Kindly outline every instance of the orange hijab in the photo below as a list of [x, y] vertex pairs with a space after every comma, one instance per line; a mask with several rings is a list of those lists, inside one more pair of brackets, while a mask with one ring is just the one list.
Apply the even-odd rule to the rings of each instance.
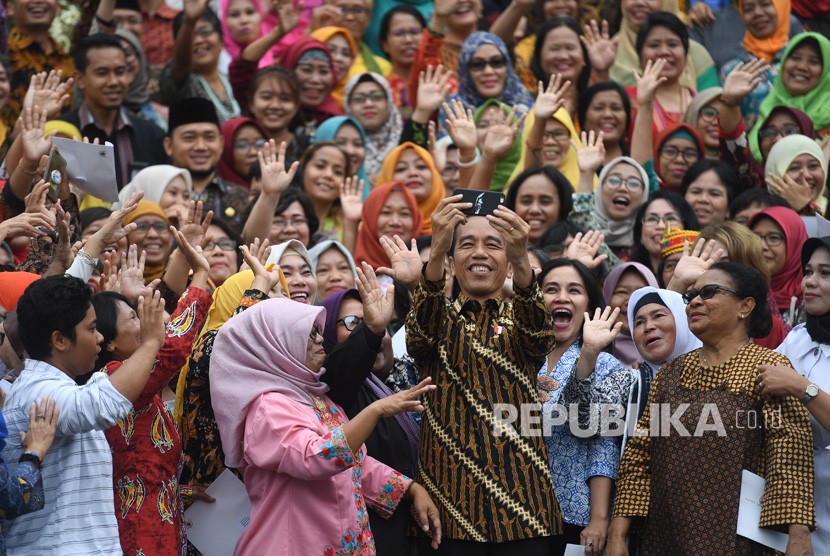
[[41, 278], [40, 275], [27, 272], [0, 272], [0, 306], [7, 312], [11, 312], [16, 306], [20, 298], [31, 283]]
[[423, 219], [420, 234], [426, 234], [431, 235], [432, 231], [431, 222], [431, 215], [445, 195], [445, 186], [429, 152], [421, 147], [411, 142], [405, 142], [394, 149], [387, 156], [377, 178], [375, 183], [388, 183], [394, 181], [394, 171], [401, 154], [407, 149], [413, 149], [430, 168], [432, 176], [432, 190], [426, 199], [418, 203], [418, 207]]
[[390, 194], [396, 191], [402, 192], [413, 215], [413, 221], [412, 238], [417, 235], [422, 226], [422, 217], [415, 197], [402, 182], [391, 182], [378, 186], [373, 189], [364, 202], [362, 212], [362, 224], [358, 232], [355, 260], [359, 266], [364, 261], [375, 269], [382, 267], [391, 267], [391, 263], [379, 241], [380, 234], [377, 225], [378, 218]]
[[[333, 26], [325, 26], [314, 31], [309, 35], [327, 45], [328, 41], [333, 37], [337, 35], [343, 36], [349, 45], [354, 60], [359, 56], [359, 50], [358, 46], [350, 32], [346, 28]], [[348, 80], [348, 72], [341, 80], [334, 84], [331, 95], [342, 110], [345, 102], [344, 95], [345, 86]]]
[[[771, 0], [777, 12], [777, 19], [776, 28], [772, 35], [766, 38], [761, 39], [753, 36], [747, 28], [747, 30], [743, 39], [743, 47], [750, 53], [771, 63], [775, 55], [783, 49], [789, 40], [791, 8], [791, 0]], [[743, 14], [744, 6], [744, 0], [738, 0], [739, 13]]]

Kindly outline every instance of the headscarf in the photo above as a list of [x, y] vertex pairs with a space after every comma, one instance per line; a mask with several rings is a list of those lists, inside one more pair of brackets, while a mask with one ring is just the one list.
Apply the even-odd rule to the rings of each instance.
[[347, 83], [345, 89], [345, 112], [347, 116], [354, 117], [349, 105], [348, 100], [361, 79], [368, 75], [376, 83], [381, 87], [386, 95], [389, 114], [386, 120], [378, 130], [373, 132], [366, 131], [366, 153], [364, 163], [365, 168], [370, 180], [374, 179], [376, 184], [382, 181], [377, 177], [386, 158], [399, 141], [403, 130], [403, 120], [398, 108], [394, 103], [394, 97], [390, 86], [387, 80], [378, 74], [370, 73], [364, 73], [353, 76]]
[[229, 120], [222, 124], [221, 131], [224, 142], [224, 148], [217, 168], [217, 172], [220, 177], [233, 183], [250, 188], [250, 182], [247, 176], [242, 176], [236, 171], [234, 161], [234, 143], [235, 137], [240, 128], [247, 125], [253, 126], [262, 135], [263, 139], [267, 139], [271, 136], [258, 121], [249, 117], [237, 117]]
[[16, 306], [20, 298], [31, 283], [41, 278], [41, 276], [37, 274], [26, 272], [0, 272], [0, 306], [7, 312], [11, 312]]
[[818, 33], [808, 32], [799, 34], [791, 39], [780, 62], [780, 67], [783, 68], [792, 51], [808, 38], [814, 39], [818, 44], [823, 66], [818, 84], [810, 91], [800, 96], [793, 96], [784, 85], [781, 72], [772, 85], [770, 92], [760, 105], [757, 122], [748, 135], [756, 160], [760, 160], [760, 153], [756, 153], [755, 149], [758, 144], [758, 134], [762, 125], [775, 107], [783, 105], [800, 110], [807, 114], [813, 122], [814, 129], [819, 130], [830, 128], [830, 40]]
[[[772, 63], [774, 56], [783, 49], [789, 40], [790, 28], [791, 6], [790, 0], [771, 0], [777, 15], [776, 28], [770, 36], [765, 38], [757, 38], [750, 33], [749, 29], [747, 29], [743, 39], [742, 45], [746, 51], [756, 57], [764, 59], [768, 63]], [[744, 11], [744, 0], [738, 0], [738, 10], [742, 15]]]
[[116, 210], [131, 199], [133, 195], [139, 191], [144, 191], [144, 196], [142, 200], [154, 203], [159, 203], [167, 187], [173, 179], [180, 176], [184, 179], [189, 193], [193, 191], [191, 175], [187, 169], [165, 164], [160, 164], [147, 167], [138, 172], [132, 180], [119, 193], [119, 202], [113, 205], [113, 210]]
[[287, 251], [295, 252], [303, 258], [307, 262], [316, 278], [315, 267], [307, 249], [299, 240], [292, 239], [276, 245], [271, 248], [271, 251], [266, 264], [274, 264], [278, 266], [281, 260]]
[[646, 363], [655, 370], [666, 362], [700, 347], [702, 343], [690, 330], [683, 300], [682, 295], [676, 292], [664, 289], [659, 289], [652, 286], [646, 286], [633, 292], [628, 302], [628, 316], [629, 328], [633, 335], [636, 306], [641, 299], [647, 295], [652, 294], [659, 296], [663, 303], [673, 316], [675, 324], [675, 342], [673, 350], [666, 361], [652, 361], [645, 359], [644, 354], [640, 353]]
[[[480, 96], [477, 91], [469, 69], [469, 65], [473, 57], [480, 47], [487, 45], [491, 45], [497, 48], [506, 61], [506, 75], [503, 89], [500, 95], [495, 99], [510, 107], [516, 106], [518, 116], [525, 113], [534, 105], [534, 100], [525, 87], [522, 81], [515, 72], [511, 56], [502, 39], [490, 33], [478, 31], [470, 35], [462, 45], [458, 65], [459, 84], [457, 92], [447, 97], [448, 104], [451, 100], [460, 100], [467, 109], [475, 110], [488, 100]], [[439, 113], [439, 125], [440, 129], [446, 129], [446, 115], [442, 108]]]
[[391, 151], [384, 162], [376, 182], [382, 184], [394, 181], [394, 171], [401, 154], [407, 149], [413, 149], [428, 166], [432, 175], [432, 190], [426, 199], [417, 203], [422, 217], [422, 223], [420, 234], [426, 234], [431, 235], [432, 231], [431, 218], [432, 214], [440, 202], [445, 196], [445, 187], [440, 174], [437, 169], [430, 153], [421, 147], [411, 142], [405, 142]]
[[315, 397], [324, 395], [329, 387], [319, 379], [325, 374], [325, 367], [315, 372], [306, 367], [307, 342], [314, 325], [324, 326], [325, 308], [302, 304], [286, 299], [277, 298], [263, 301], [239, 314], [217, 334], [211, 359], [210, 372], [210, 387], [212, 403], [225, 455], [225, 463], [229, 468], [244, 469], [246, 465], [243, 446], [245, 425], [250, 404], [266, 393], [281, 394], [298, 403], [313, 406]]
[[119, 37], [127, 41], [136, 52], [139, 67], [138, 72], [135, 78], [128, 88], [124, 103], [132, 112], [138, 112], [143, 105], [151, 100], [148, 88], [150, 83], [149, 74], [149, 67], [144, 48], [140, 40], [135, 34], [128, 30], [119, 27], [114, 33]]
[[656, 138], [654, 142], [653, 161], [655, 174], [663, 181], [662, 173], [660, 163], [660, 152], [664, 144], [675, 135], [689, 135], [697, 147], [699, 154], [699, 159], [704, 158], [706, 152], [705, 147], [697, 131], [691, 126], [685, 123], [674, 123], [663, 129]]
[[71, 123], [60, 120], [48, 120], [44, 126], [44, 137], [47, 138], [51, 135], [52, 131], [56, 131], [56, 136], [81, 141], [82, 139], [82, 135], [79, 129]]
[[[327, 26], [314, 30], [310, 36], [325, 44], [335, 36], [340, 35], [345, 38], [350, 48], [353, 59], [356, 59], [360, 51], [357, 44], [348, 29], [343, 27]], [[335, 84], [331, 94], [342, 110], [345, 104], [345, 87], [348, 75], [348, 69], [347, 74]]]
[[605, 235], [605, 242], [608, 246], [617, 247], [629, 247], [635, 244], [633, 230], [635, 224], [637, 211], [633, 211], [632, 215], [624, 220], [613, 220], [608, 214], [602, 200], [602, 190], [606, 178], [613, 168], [620, 164], [628, 164], [637, 170], [644, 185], [643, 193], [640, 203], [640, 207], [648, 201], [649, 183], [647, 174], [643, 167], [630, 157], [621, 156], [609, 161], [603, 168], [599, 177], [599, 186], [594, 195], [595, 216], [599, 230]]
[[[826, 344], [830, 344], [830, 312], [823, 315], [813, 315], [808, 312], [806, 314], [806, 328], [812, 340], [819, 343]], [[830, 250], [830, 236], [823, 236], [825, 237], [811, 238], [805, 242], [801, 252], [801, 257], [802, 267], [806, 266], [816, 249], [823, 247]]]
[[319, 258], [327, 251], [332, 248], [336, 249], [344, 255], [352, 271], [352, 274], [356, 276], [356, 267], [354, 259], [351, 253], [342, 243], [334, 240], [325, 240], [318, 243], [308, 250], [309, 257], [312, 263], [312, 271], [316, 274]]
[[778, 113], [783, 112], [787, 112], [796, 122], [801, 131], [801, 134], [814, 140], [815, 134], [813, 123], [809, 116], [800, 110], [786, 106], [780, 105], [773, 108], [764, 120], [758, 119], [758, 125], [751, 130], [748, 137], [750, 149], [754, 157], [757, 162], [762, 162], [762, 157], [760, 149], [759, 136], [760, 131], [764, 128], [768, 120]]
[[701, 109], [714, 100], [719, 98], [723, 92], [722, 87], [711, 87], [700, 92], [692, 101], [687, 108], [683, 116], [683, 122], [696, 129]]
[[[159, 217], [169, 224], [168, 218], [158, 203], [143, 199], [139, 201], [136, 209], [125, 216], [123, 220], [124, 225], [130, 224], [141, 217], [150, 215]], [[144, 276], [145, 284], [149, 283], [156, 279], [161, 278], [164, 274], [166, 263], [166, 261], [156, 265], [146, 264], [144, 270]]]
[[[231, 59], [239, 57], [242, 51], [247, 45], [236, 42], [232, 37], [230, 29], [227, 24], [228, 11], [233, 0], [220, 0], [221, 29], [222, 31], [223, 45], [225, 50]], [[249, 0], [257, 12], [262, 14], [261, 6], [259, 0]], [[273, 60], [270, 50], [264, 55], [268, 57], [269, 63]], [[262, 23], [260, 23], [258, 38], [262, 36]]]
[[[490, 190], [502, 192], [507, 186], [510, 177], [516, 168], [521, 158], [522, 152], [521, 137], [518, 133], [516, 139], [505, 155], [497, 161], [490, 185]], [[498, 100], [494, 99], [488, 99], [479, 107], [475, 110], [474, 117], [475, 124], [478, 125], [479, 121], [483, 115], [491, 106], [495, 106], [499, 108], [507, 115], [510, 111], [510, 107]]]
[[819, 185], [819, 191], [815, 202], [823, 214], [827, 207], [827, 199], [824, 194], [828, 168], [827, 161], [820, 146], [812, 139], [803, 135], [795, 134], [780, 139], [769, 151], [765, 167], [765, 174], [774, 174], [781, 177], [785, 174], [795, 158], [803, 154], [811, 155], [820, 162], [825, 178]]
[[[289, 69], [295, 71], [299, 61], [305, 53], [311, 50], [322, 50], [329, 63], [333, 78], [336, 74], [330, 52], [325, 44], [314, 38], [307, 36], [303, 36], [291, 44], [286, 50], [279, 62], [280, 65]], [[332, 116], [342, 115], [342, 111], [330, 94], [320, 105], [313, 107], [301, 106], [301, 110], [307, 121], [312, 120], [319, 124]]]
[[[573, 188], [576, 192], [579, 181], [579, 171], [575, 148], [571, 145], [566, 153], [561, 165], [556, 169], [566, 177]], [[579, 135], [567, 110], [563, 106], [553, 114], [552, 118], [558, 121], [569, 131], [571, 141], [575, 142], [577, 147], [581, 147], [581, 140]], [[530, 111], [524, 123], [524, 128], [522, 136], [522, 143], [525, 144], [533, 126], [535, 118], [533, 111]], [[522, 149], [521, 159], [510, 178], [511, 184], [525, 168], [525, 160], [528, 155], [526, 149]]]
[[413, 214], [413, 227], [411, 237], [416, 237], [422, 227], [422, 216], [415, 197], [402, 182], [392, 182], [380, 185], [373, 190], [364, 202], [362, 212], [362, 225], [358, 231], [355, 259], [358, 264], [365, 262], [375, 269], [382, 267], [391, 267], [391, 263], [379, 241], [380, 233], [377, 226], [378, 219], [384, 205], [391, 194], [396, 191], [400, 192], [404, 195], [406, 202]]
[[[313, 142], [328, 141], [336, 142], [335, 138], [341, 127], [347, 123], [353, 126], [358, 130], [363, 142], [364, 148], [368, 149], [369, 142], [365, 131], [362, 126], [355, 118], [346, 116], [336, 116], [324, 121], [318, 128]], [[353, 174], [364, 180], [366, 184], [364, 191], [364, 200], [370, 191], [371, 187], [365, 165], [366, 160], [364, 156], [364, 163], [356, 170], [352, 168]]]
[[783, 230], [786, 246], [786, 260], [782, 269], [776, 274], [771, 277], [770, 287], [776, 305], [779, 311], [789, 311], [792, 296], [797, 298], [797, 305], [801, 303], [802, 295], [802, 289], [801, 285], [803, 274], [801, 259], [801, 250], [808, 237], [804, 223], [800, 216], [790, 208], [784, 207], [769, 207], [754, 215], [748, 224], [751, 229], [759, 220], [765, 217], [770, 218]]
[[357, 289], [352, 288], [332, 294], [318, 304], [326, 309], [325, 325], [323, 335], [324, 340], [323, 346], [327, 354], [331, 353], [334, 348], [338, 343], [337, 336], [337, 322], [339, 318], [340, 307], [347, 298], [363, 302]]
[[[649, 268], [639, 263], [633, 262], [627, 262], [621, 264], [613, 269], [606, 278], [603, 284], [603, 296], [606, 303], [610, 305], [611, 299], [619, 281], [626, 272], [632, 270], [636, 271], [641, 275], [648, 285], [655, 288], [659, 287], [656, 278]], [[612, 354], [625, 365], [628, 366], [638, 361], [640, 357], [638, 351], [631, 335], [625, 335], [618, 333], [613, 343]], [[632, 302], [629, 298], [629, 308]]]

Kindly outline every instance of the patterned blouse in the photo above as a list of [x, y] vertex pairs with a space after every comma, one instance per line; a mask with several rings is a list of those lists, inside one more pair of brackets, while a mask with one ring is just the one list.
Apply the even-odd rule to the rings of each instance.
[[503, 542], [561, 534], [561, 514], [554, 494], [546, 447], [542, 436], [519, 436], [520, 422], [496, 433], [504, 411], [498, 411], [494, 404], [510, 404], [518, 410], [523, 404], [537, 404], [536, 375], [555, 343], [552, 319], [536, 282], [525, 288], [516, 287], [512, 303], [496, 298], [482, 304], [461, 294], [452, 304], [444, 298], [444, 280], [428, 281], [422, 274], [406, 324], [407, 349], [424, 376], [431, 376], [437, 390], [424, 395], [418, 480], [429, 492], [438, 507], [444, 535], [451, 539], [485, 542]]
[[[23, 456], [13, 470], [0, 459], [0, 519], [12, 519], [18, 516], [43, 509], [45, 503], [43, 482], [40, 467], [28, 456]], [[0, 556], [6, 556], [6, 545], [0, 521]]]

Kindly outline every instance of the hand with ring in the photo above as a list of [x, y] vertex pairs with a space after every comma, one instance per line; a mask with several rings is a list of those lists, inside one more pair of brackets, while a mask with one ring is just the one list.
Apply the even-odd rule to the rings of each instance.
[[45, 398], [38, 403], [33, 401], [29, 410], [29, 431], [20, 433], [21, 443], [24, 447], [26, 451], [34, 452], [43, 460], [54, 439], [58, 421], [59, 411], [53, 399]]

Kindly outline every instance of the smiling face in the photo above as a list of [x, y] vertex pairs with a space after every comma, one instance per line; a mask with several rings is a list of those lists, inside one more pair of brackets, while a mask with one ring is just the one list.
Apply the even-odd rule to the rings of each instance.
[[631, 334], [627, 317], [628, 303], [632, 293], [637, 290], [648, 285], [646, 281], [638, 271], [632, 269], [623, 273], [612, 293], [610, 300], [609, 305], [613, 307], [620, 307], [620, 312], [617, 322], [622, 323], [621, 334], [628, 336]]
[[776, 276], [784, 268], [787, 258], [787, 252], [786, 237], [782, 228], [775, 222], [769, 218], [762, 217], [754, 223], [751, 230], [760, 236], [763, 249], [763, 257], [771, 276]]
[[[666, 228], [667, 223], [672, 227], [682, 228], [684, 225], [679, 211], [667, 201], [663, 199], [657, 199], [650, 203], [644, 214], [641, 238], [642, 244], [650, 254], [659, 256], [661, 249], [661, 240]], [[653, 219], [659, 219], [654, 223], [649, 223]]]
[[299, 201], [295, 201], [288, 206], [283, 213], [273, 216], [271, 231], [269, 237], [270, 245], [276, 245], [294, 239], [300, 241], [303, 245], [308, 246], [310, 241], [310, 230], [307, 217], [302, 205]]
[[192, 64], [194, 73], [204, 74], [208, 74], [215, 70], [223, 48], [221, 36], [211, 22], [204, 20], [199, 20], [196, 24], [193, 32], [192, 53]]
[[[350, 298], [346, 298], [341, 303], [338, 314], [338, 320], [351, 316], [358, 317], [362, 319], [364, 314], [362, 301]], [[337, 344], [344, 342], [348, 338], [351, 333], [346, 327], [344, 322], [337, 322]]]
[[776, 110], [765, 122], [758, 135], [759, 141], [759, 145], [763, 160], [767, 160], [766, 159], [772, 146], [785, 136], [797, 133], [802, 133], [801, 127], [792, 114], [786, 110]]
[[619, 91], [607, 90], [595, 94], [590, 103], [586, 112], [584, 130], [604, 133], [604, 142], [610, 145], [621, 141], [625, 132], [626, 112]]
[[299, 111], [299, 105], [288, 86], [281, 79], [271, 76], [260, 79], [249, 107], [252, 117], [255, 119], [273, 135], [277, 135], [286, 129]]
[[331, 53], [337, 81], [342, 81], [346, 76], [354, 60], [351, 48], [347, 39], [341, 34], [335, 34], [326, 44]]
[[389, 102], [385, 90], [377, 83], [373, 81], [367, 81], [358, 84], [352, 91], [349, 97], [349, 105], [353, 115], [368, 133], [378, 131], [389, 118]]
[[157, 265], [164, 264], [169, 257], [172, 241], [172, 235], [167, 224], [161, 217], [154, 215], [144, 215], [134, 220], [138, 227], [127, 235], [129, 243], [137, 246], [139, 254], [144, 249], [147, 265]]
[[815, 201], [819, 195], [825, 182], [825, 174], [820, 162], [812, 154], [800, 154], [789, 164], [786, 174], [799, 183], [805, 183], [810, 186], [811, 195], [811, 199]]
[[56, 16], [59, 10], [59, 5], [57, 0], [14, 0], [13, 2], [9, 2], [7, 7], [8, 13], [15, 21], [15, 25], [28, 32], [35, 32], [47, 30]]
[[660, 76], [666, 77], [668, 83], [675, 83], [684, 71], [686, 62], [686, 54], [680, 37], [666, 27], [659, 26], [652, 29], [649, 33], [643, 45], [640, 55], [641, 67], [645, 67], [648, 61], [654, 62], [659, 59], [667, 60]]
[[215, 169], [221, 156], [224, 144], [219, 127], [212, 123], [191, 123], [178, 126], [172, 131], [170, 140], [165, 139], [165, 147], [175, 166], [188, 169], [195, 178], [209, 176]]
[[317, 264], [316, 274], [317, 288], [319, 299], [324, 299], [336, 293], [355, 287], [355, 279], [354, 274], [345, 255], [341, 251], [335, 247], [331, 247], [320, 255]]
[[363, 36], [370, 21], [371, 8], [365, 0], [333, 0], [332, 4], [341, 10], [343, 15], [342, 19], [338, 24], [350, 31], [356, 43], [360, 44], [363, 40]]
[[448, 22], [449, 29], [454, 29], [462, 31], [477, 27], [483, 8], [481, 0], [460, 0], [452, 14], [450, 16]]
[[720, 136], [718, 126], [718, 117], [722, 106], [719, 98], [710, 102], [703, 107], [700, 112], [696, 124], [696, 128], [707, 150], [714, 150], [719, 148], [719, 140]]
[[298, 64], [295, 69], [295, 73], [299, 84], [300, 92], [300, 102], [302, 106], [311, 107], [316, 107], [323, 103], [328, 97], [334, 85], [335, 79], [331, 66], [327, 61], [319, 60], [312, 60], [304, 62]]
[[802, 286], [805, 310], [812, 316], [818, 317], [830, 313], [830, 251], [825, 247], [819, 247], [813, 253], [804, 269], [803, 275]]
[[709, 170], [699, 175], [689, 186], [685, 195], [685, 199], [694, 211], [701, 227], [722, 222], [727, 219], [729, 212], [727, 189], [714, 170]]
[[621, 9], [623, 17], [633, 29], [635, 32], [639, 30], [641, 26], [646, 20], [650, 14], [661, 10], [661, 0], [622, 0]]
[[231, 37], [234, 42], [241, 45], [246, 45], [252, 42], [259, 37], [262, 17], [251, 0], [233, 0], [229, 3], [225, 19], [226, 24]]
[[290, 300], [306, 304], [311, 304], [317, 295], [317, 283], [313, 273], [311, 267], [305, 259], [298, 254], [293, 252], [283, 255], [278, 264], [282, 270], [288, 284], [290, 293]]
[[126, 96], [129, 85], [129, 79], [127, 74], [126, 61], [123, 49], [108, 46], [103, 48], [92, 48], [87, 53], [88, 65], [83, 73], [76, 72], [75, 78], [78, 89], [83, 93], [85, 102], [88, 106], [101, 109], [114, 110], [120, 108]]
[[[631, 165], [624, 163], [619, 163], [612, 168], [606, 176], [601, 188], [601, 199], [603, 207], [610, 218], [615, 221], [621, 221], [632, 217], [640, 207], [645, 192], [645, 188], [639, 171]], [[636, 183], [640, 185], [637, 187], [630, 187]]]
[[459, 225], [456, 231], [455, 247], [451, 263], [452, 274], [457, 278], [462, 290], [468, 297], [480, 301], [492, 298], [500, 294], [508, 272], [508, 267], [504, 239], [490, 224], [486, 217], [472, 216], [467, 218], [467, 223]]
[[674, 317], [666, 306], [656, 303], [651, 303], [641, 307], [634, 317], [633, 321], [634, 325], [632, 336], [639, 353], [647, 360], [659, 364], [665, 363], [674, 350], [676, 342], [676, 325]]
[[547, 177], [541, 174], [537, 174], [529, 177], [520, 185], [517, 193], [515, 210], [516, 214], [531, 226], [528, 238], [529, 243], [535, 244], [546, 230], [558, 221], [561, 207], [561, 200], [557, 188]]
[[394, 66], [410, 67], [414, 62], [423, 29], [422, 25], [413, 15], [406, 13], [395, 13], [391, 19], [387, 38], [382, 44], [382, 48], [388, 55]]
[[487, 44], [478, 48], [472, 57], [468, 69], [478, 96], [486, 99], [499, 97], [503, 92], [507, 74], [506, 59], [496, 46]]
[[570, 17], [579, 21], [579, 3], [575, 0], [544, 0], [542, 6], [542, 10], [545, 21], [557, 17]]
[[173, 215], [178, 215], [177, 209], [182, 208], [187, 208], [187, 204], [190, 198], [190, 194], [185, 179], [180, 175], [176, 175], [168, 184], [159, 200], [159, 204], [169, 218]]
[[477, 141], [479, 145], [483, 144], [489, 127], [491, 126], [499, 115], [500, 108], [495, 105], [490, 105], [481, 113], [476, 123]]
[[783, 64], [779, 74], [787, 91], [794, 96], [800, 96], [806, 94], [818, 85], [823, 69], [823, 62], [820, 54], [811, 43], [804, 43], [793, 49]]
[[563, 78], [569, 80], [575, 84], [585, 66], [585, 62], [578, 34], [568, 27], [563, 25], [549, 31], [545, 37], [540, 53], [540, 62], [542, 69], [546, 75], [561, 74]]
[[210, 225], [206, 236], [207, 244], [203, 253], [210, 265], [209, 278], [213, 283], [217, 287], [224, 283], [230, 276], [237, 272], [238, 266], [238, 255], [236, 242], [227, 235], [222, 228], [216, 225]]
[[252, 125], [243, 125], [237, 131], [234, 137], [233, 149], [234, 169], [239, 175], [244, 177], [249, 174], [251, 164], [257, 161], [257, 153], [264, 145], [266, 138], [259, 129]]
[[689, 139], [677, 137], [672, 137], [664, 142], [660, 149], [660, 176], [666, 186], [672, 189], [678, 189], [686, 172], [700, 157], [696, 143]]
[[589, 308], [589, 299], [586, 287], [580, 275], [574, 267], [564, 266], [551, 269], [542, 279], [542, 290], [546, 306], [552, 315], [557, 345], [562, 346], [570, 346], [580, 337], [584, 320], [584, 314]]
[[413, 148], [407, 148], [401, 154], [395, 166], [393, 177], [393, 181], [398, 181], [403, 183], [412, 193], [419, 203], [427, 199], [431, 194], [433, 185], [433, 178], [431, 169]]
[[407, 203], [406, 198], [401, 191], [392, 191], [387, 198], [381, 210], [377, 220], [378, 238], [385, 236], [390, 238], [396, 236], [400, 237], [407, 244], [412, 238], [416, 230], [414, 230], [414, 215], [411, 209]]
[[560, 168], [564, 162], [566, 155], [571, 148], [570, 139], [570, 132], [562, 123], [554, 119], [550, 119], [545, 122], [545, 129], [543, 137], [542, 150], [542, 164], [549, 167]]
[[335, 136], [334, 140], [349, 157], [350, 167], [355, 170], [359, 169], [363, 165], [366, 151], [362, 136], [356, 127], [352, 124], [346, 123], [339, 128]]
[[324, 146], [315, 151], [304, 168], [303, 181], [306, 194], [314, 201], [326, 203], [332, 203], [339, 198], [339, 187], [345, 178], [346, 158], [343, 152], [339, 148], [332, 146]]
[[777, 11], [771, 0], [744, 0], [742, 16], [747, 29], [755, 38], [762, 39], [770, 37], [776, 30], [778, 18]]
[[[739, 320], [738, 315], [743, 314], [747, 318], [755, 306], [753, 298], [743, 299], [727, 291], [717, 290], [712, 298], [704, 300], [699, 295], [685, 307], [690, 329], [705, 345], [710, 345], [719, 339], [725, 338], [734, 331], [734, 327], [748, 322], [748, 318]], [[719, 285], [732, 289], [737, 289], [737, 285], [733, 283], [730, 276], [725, 272], [716, 269], [709, 270], [699, 277], [694, 285], [694, 289], [698, 290], [708, 285]]]

